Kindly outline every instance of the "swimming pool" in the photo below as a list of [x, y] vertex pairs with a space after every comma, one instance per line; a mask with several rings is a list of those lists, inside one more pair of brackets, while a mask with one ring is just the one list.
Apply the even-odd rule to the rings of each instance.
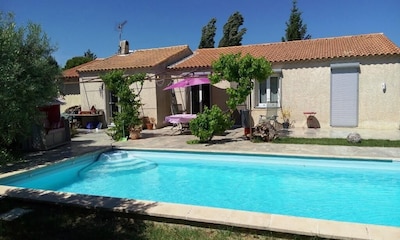
[[0, 184], [5, 185], [95, 195], [158, 201], [250, 211], [331, 220], [392, 226], [400, 226], [400, 163], [391, 161], [366, 161], [346, 159], [312, 158], [285, 156], [184, 152], [162, 151], [135, 151], [117, 151], [104, 153], [97, 158], [93, 157], [78, 159], [71, 163], [65, 163], [6, 178], [0, 180]]

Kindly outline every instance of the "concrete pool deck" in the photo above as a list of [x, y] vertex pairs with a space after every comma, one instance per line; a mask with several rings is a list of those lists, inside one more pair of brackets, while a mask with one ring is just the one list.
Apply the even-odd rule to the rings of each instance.
[[[400, 239], [400, 227], [391, 227], [363, 224], [349, 223], [288, 216], [214, 208], [157, 202], [122, 199], [58, 193], [47, 191], [29, 190], [0, 186], [0, 194], [12, 197], [77, 205], [95, 208], [103, 208], [118, 212], [138, 214], [165, 219], [171, 219], [192, 222], [214, 224], [246, 228], [322, 237], [336, 239]], [[175, 129], [167, 128], [152, 130], [143, 130], [141, 139], [122, 142], [114, 142], [104, 131], [94, 132], [84, 132], [73, 138], [71, 144], [46, 152], [33, 153], [28, 156], [30, 163], [28, 167], [39, 164], [45, 164], [95, 151], [104, 150], [113, 147], [131, 149], [160, 149], [217, 152], [222, 151], [233, 152], [271, 154], [280, 154], [316, 156], [385, 159], [400, 160], [400, 148], [388, 148], [306, 145], [259, 143], [252, 143], [243, 137], [243, 129], [229, 130], [225, 136], [216, 136], [213, 142], [209, 144], [187, 144], [186, 141], [197, 138], [187, 134], [179, 134]], [[356, 131], [365, 139], [372, 138], [381, 139], [400, 140], [400, 130], [389, 131], [383, 130], [378, 131], [354, 129], [325, 130], [315, 129], [295, 129], [290, 136], [307, 137], [346, 137], [348, 133]], [[3, 169], [0, 173], [12, 173]]]

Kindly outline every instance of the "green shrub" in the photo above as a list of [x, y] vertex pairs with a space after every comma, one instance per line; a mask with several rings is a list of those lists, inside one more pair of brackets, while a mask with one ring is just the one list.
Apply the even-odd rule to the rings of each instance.
[[225, 131], [233, 126], [233, 122], [230, 118], [230, 114], [224, 113], [217, 105], [213, 105], [211, 109], [205, 106], [204, 112], [200, 114], [194, 119], [190, 121], [190, 129], [193, 135], [199, 138], [202, 143], [211, 141], [212, 137], [218, 134], [224, 133]]

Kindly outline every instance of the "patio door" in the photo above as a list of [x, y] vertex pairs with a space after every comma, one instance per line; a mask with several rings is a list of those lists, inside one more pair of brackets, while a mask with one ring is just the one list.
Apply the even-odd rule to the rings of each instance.
[[333, 127], [358, 127], [358, 99], [359, 77], [358, 79], [359, 71], [359, 63], [347, 63], [345, 64], [331, 64], [331, 108], [330, 125]]
[[192, 86], [190, 89], [191, 114], [195, 114], [203, 112], [205, 106], [209, 107], [210, 109], [210, 84], [202, 84], [204, 85], [200, 85]]

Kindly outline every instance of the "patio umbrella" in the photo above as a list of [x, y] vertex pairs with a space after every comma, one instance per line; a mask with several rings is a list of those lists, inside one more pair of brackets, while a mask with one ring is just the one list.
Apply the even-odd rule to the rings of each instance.
[[191, 78], [186, 78], [165, 88], [162, 90], [167, 90], [177, 88], [183, 88], [198, 85], [206, 84], [210, 84], [210, 80], [208, 78], [204, 77], [189, 77]]

